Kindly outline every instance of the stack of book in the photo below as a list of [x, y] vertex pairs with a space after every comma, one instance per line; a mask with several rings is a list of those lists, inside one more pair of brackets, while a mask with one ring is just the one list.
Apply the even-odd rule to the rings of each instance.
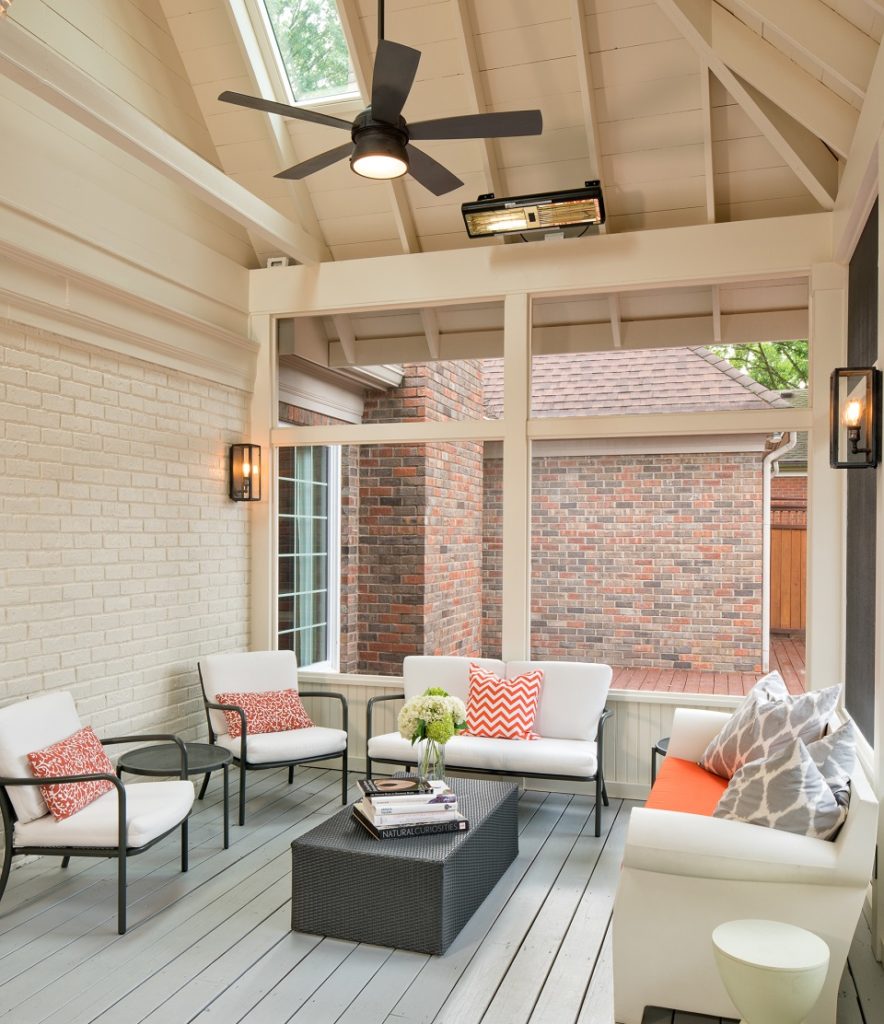
[[363, 793], [362, 800], [352, 806], [353, 818], [376, 839], [401, 838], [453, 832], [466, 832], [469, 828], [469, 822], [459, 811], [456, 795], [443, 783], [428, 783], [415, 779], [366, 779], [357, 781]]

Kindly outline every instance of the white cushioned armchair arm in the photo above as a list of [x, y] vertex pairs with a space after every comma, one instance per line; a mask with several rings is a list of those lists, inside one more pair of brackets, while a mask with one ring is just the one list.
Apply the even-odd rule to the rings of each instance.
[[667, 755], [695, 762], [699, 760], [711, 740], [719, 733], [731, 716], [729, 712], [720, 712], [702, 709], [680, 707], [675, 710]]
[[866, 884], [868, 879], [853, 878], [839, 854], [839, 844], [741, 822], [673, 811], [637, 808], [631, 812], [623, 863], [624, 868], [695, 878], [832, 885]]

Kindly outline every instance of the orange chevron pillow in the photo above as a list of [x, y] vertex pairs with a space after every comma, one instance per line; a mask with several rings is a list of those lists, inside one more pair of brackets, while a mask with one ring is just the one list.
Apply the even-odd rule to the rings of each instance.
[[537, 669], [510, 679], [504, 679], [472, 662], [469, 669], [469, 691], [466, 715], [466, 735], [489, 738], [535, 740], [541, 738], [532, 729], [535, 720], [544, 671]]

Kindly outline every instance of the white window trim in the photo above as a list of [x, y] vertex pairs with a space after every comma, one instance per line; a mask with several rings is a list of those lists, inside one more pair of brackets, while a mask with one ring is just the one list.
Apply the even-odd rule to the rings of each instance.
[[[327, 657], [324, 661], [298, 666], [300, 671], [323, 673], [338, 673], [340, 665], [340, 625], [341, 523], [341, 445], [327, 445], [328, 451], [328, 470], [327, 491], [328, 513], [327, 558]], [[273, 634], [275, 647], [279, 650], [279, 535], [278, 526], [280, 514], [279, 487], [279, 447], [274, 446], [274, 565], [273, 582], [275, 599], [273, 603]]]

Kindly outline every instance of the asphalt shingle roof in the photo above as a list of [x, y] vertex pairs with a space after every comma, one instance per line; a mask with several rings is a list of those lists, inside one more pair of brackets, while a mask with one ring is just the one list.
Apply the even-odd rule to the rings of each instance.
[[[710, 411], [788, 407], [790, 403], [704, 348], [662, 348], [548, 355], [534, 358], [532, 377], [532, 414], [539, 417], [619, 414], [635, 409], [646, 412]], [[503, 399], [503, 361], [497, 359], [483, 361], [485, 405], [489, 417], [501, 415]]]

